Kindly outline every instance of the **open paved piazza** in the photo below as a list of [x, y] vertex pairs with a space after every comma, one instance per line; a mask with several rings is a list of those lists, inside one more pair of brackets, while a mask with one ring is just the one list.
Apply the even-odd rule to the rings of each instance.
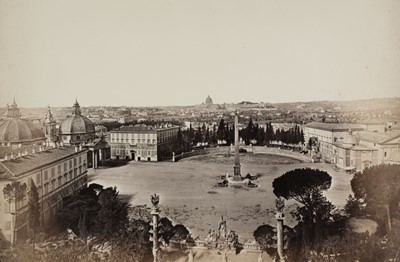
[[[205, 238], [210, 228], [216, 228], [221, 215], [227, 218], [228, 229], [238, 232], [240, 241], [253, 241], [252, 234], [259, 225], [266, 224], [275, 225], [275, 195], [273, 194], [272, 181], [288, 171], [297, 168], [309, 167], [327, 171], [333, 179], [331, 188], [326, 192], [326, 196], [335, 206], [343, 206], [351, 191], [350, 181], [353, 176], [335, 168], [333, 164], [317, 163], [301, 163], [297, 160], [281, 156], [266, 154], [241, 154], [242, 175], [250, 174], [259, 176], [258, 182], [259, 188], [216, 188], [217, 177], [228, 173], [233, 174], [233, 156], [228, 156], [217, 151], [216, 153], [183, 159], [178, 162], [130, 162], [124, 166], [93, 170], [89, 172], [89, 183], [97, 183], [106, 187], [117, 186], [121, 196], [132, 205], [146, 205], [151, 206], [150, 195], [156, 193], [160, 195], [161, 215], [169, 217], [174, 223], [181, 223], [189, 228], [194, 237]], [[295, 225], [295, 221], [289, 212], [297, 207], [294, 201], [287, 201], [285, 212], [286, 218], [285, 223], [291, 226]]]

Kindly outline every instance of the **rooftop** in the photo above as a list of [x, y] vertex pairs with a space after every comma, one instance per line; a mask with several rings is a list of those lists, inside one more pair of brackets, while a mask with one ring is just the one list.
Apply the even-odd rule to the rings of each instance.
[[349, 123], [330, 123], [316, 122], [312, 122], [308, 124], [307, 123], [306, 127], [311, 128], [329, 131], [336, 132], [353, 130], [351, 131], [362, 131], [365, 129], [362, 125]]
[[160, 126], [153, 126], [149, 125], [139, 124], [140, 125], [130, 126], [123, 126], [118, 129], [116, 129], [109, 132], [137, 132], [154, 133], [161, 130], [165, 130], [177, 128], [179, 127], [168, 124]]
[[364, 131], [358, 132], [357, 137], [360, 141], [364, 141], [377, 143], [381, 143], [396, 137], [399, 136], [400, 136], [400, 131], [396, 131], [398, 130], [394, 131], [391, 131], [383, 133], [380, 133], [368, 131]]
[[[41, 152], [37, 152], [33, 154], [29, 152], [30, 154], [13, 159], [8, 160], [0, 162], [0, 179], [8, 178], [18, 176], [40, 167], [45, 166], [51, 163], [70, 156], [76, 154], [74, 146], [69, 146], [67, 147], [53, 148], [45, 150]], [[86, 150], [84, 148], [81, 152]]]

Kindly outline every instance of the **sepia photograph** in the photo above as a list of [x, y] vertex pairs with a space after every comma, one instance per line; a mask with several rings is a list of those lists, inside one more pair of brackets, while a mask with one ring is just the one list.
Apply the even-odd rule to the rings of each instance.
[[400, 0], [117, 0], [0, 0], [0, 262], [307, 262], [357, 262], [400, 261]]

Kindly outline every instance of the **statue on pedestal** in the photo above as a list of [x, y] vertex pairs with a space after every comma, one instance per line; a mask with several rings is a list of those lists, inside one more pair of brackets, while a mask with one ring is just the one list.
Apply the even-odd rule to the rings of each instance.
[[276, 199], [275, 201], [276, 207], [278, 213], [282, 213], [285, 206], [285, 204], [284, 200], [279, 198], [280, 199]]
[[218, 224], [218, 232], [217, 239], [225, 239], [227, 235], [226, 221], [221, 214], [221, 218]]
[[153, 209], [156, 211], [158, 211], [159, 206], [158, 208], [159, 200], [159, 195], [155, 194], [153, 195], [151, 195], [151, 201], [153, 205]]

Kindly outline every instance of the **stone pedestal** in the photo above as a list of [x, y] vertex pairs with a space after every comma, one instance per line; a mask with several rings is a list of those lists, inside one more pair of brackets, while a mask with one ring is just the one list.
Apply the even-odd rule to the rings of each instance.
[[233, 180], [236, 181], [240, 181], [242, 180], [241, 173], [241, 167], [239, 163], [238, 165], [234, 165], [234, 171]]
[[277, 221], [277, 250], [280, 262], [285, 262], [286, 260], [284, 254], [284, 236], [283, 232], [284, 224], [284, 215], [282, 212], [278, 212], [275, 217], [276, 217]]

